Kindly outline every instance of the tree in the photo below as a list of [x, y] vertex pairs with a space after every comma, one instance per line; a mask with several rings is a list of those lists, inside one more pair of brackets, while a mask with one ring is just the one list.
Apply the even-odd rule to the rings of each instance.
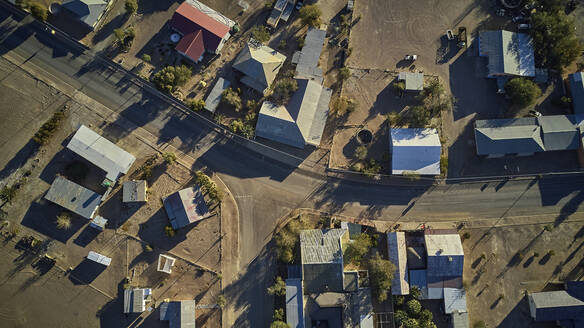
[[505, 86], [505, 90], [511, 99], [512, 103], [517, 105], [523, 108], [531, 105], [535, 102], [537, 98], [541, 96], [541, 90], [535, 83], [530, 80], [523, 78], [515, 78], [507, 82]]
[[[412, 286], [410, 289], [410, 296], [414, 299], [419, 300], [421, 296], [421, 292], [419, 288], [415, 286]], [[431, 312], [430, 313], [431, 315]]]
[[403, 327], [406, 328], [419, 328], [419, 323], [417, 319], [413, 318], [407, 318], [403, 323]]
[[368, 262], [370, 280], [373, 294], [377, 298], [379, 302], [384, 302], [387, 298], [387, 293], [391, 286], [391, 282], [393, 278], [395, 270], [395, 266], [390, 261], [382, 259], [379, 254], [375, 254]]
[[273, 285], [267, 288], [267, 290], [268, 294], [273, 295], [280, 296], [284, 296], [286, 293], [286, 284], [284, 280], [279, 276], [277, 276], [274, 285]]
[[143, 54], [141, 58], [143, 61], [148, 63], [151, 62], [151, 56], [147, 54]]
[[367, 147], [366, 147], [362, 145], [362, 146], [357, 147], [355, 151], [355, 157], [360, 160], [364, 160], [367, 157], [368, 151]]
[[159, 90], [170, 93], [176, 90], [176, 88], [182, 86], [191, 78], [192, 72], [190, 68], [184, 65], [179, 66], [168, 66], [158, 72], [152, 77], [152, 81]]
[[351, 75], [351, 74], [350, 70], [346, 67], [344, 67], [339, 69], [339, 76], [343, 82], [344, 81], [347, 80]]
[[394, 317], [398, 326], [402, 325], [409, 317], [405, 311], [401, 310], [397, 310], [394, 315]]
[[65, 212], [64, 212], [57, 216], [56, 225], [58, 229], [67, 230], [71, 228], [71, 217], [69, 213]]
[[125, 3], [125, 9], [127, 14], [131, 15], [137, 12], [138, 6], [137, 0], [126, 0]]
[[270, 328], [290, 328], [290, 325], [283, 321], [277, 320], [275, 321], [274, 321], [270, 324]]
[[16, 186], [11, 186], [5, 185], [0, 191], [0, 199], [4, 202], [12, 203], [12, 201], [16, 195], [18, 190]]
[[163, 158], [166, 163], [166, 164], [171, 165], [175, 163], [177, 159], [176, 155], [174, 153], [170, 152], [166, 152], [162, 154], [162, 156]]
[[315, 4], [311, 5], [308, 5], [304, 6], [300, 9], [299, 13], [301, 20], [304, 25], [308, 25], [314, 27], [319, 27], [321, 23], [321, 19], [322, 13], [319, 7]]
[[252, 38], [262, 43], [267, 43], [270, 39], [270, 34], [266, 27], [257, 25], [251, 29]]
[[371, 237], [368, 234], [362, 233], [351, 243], [349, 243], [344, 253], [346, 261], [358, 265], [362, 261], [363, 257], [369, 250], [373, 245]]
[[281, 80], [276, 83], [274, 87], [274, 91], [271, 98], [275, 103], [282, 104], [286, 104], [290, 98], [292, 94], [298, 89], [298, 85], [295, 79], [290, 78], [286, 78]]
[[32, 16], [39, 20], [44, 21], [46, 21], [48, 17], [48, 11], [47, 7], [40, 3], [36, 2], [32, 2], [29, 6]]
[[443, 87], [438, 79], [433, 79], [428, 85], [424, 87], [422, 92], [421, 95], [423, 98], [428, 98], [432, 100], [434, 100], [440, 97], [444, 92], [444, 87]]
[[237, 111], [239, 111], [242, 107], [242, 103], [241, 99], [239, 95], [236, 91], [231, 88], [228, 88], [223, 91], [222, 95], [221, 102], [229, 105], [233, 107]]
[[419, 301], [415, 299], [412, 299], [407, 302], [406, 301], [405, 309], [406, 307], [406, 312], [412, 317], [416, 317], [419, 315], [422, 308], [420, 303]]
[[427, 309], [423, 309], [419, 315], [419, 320], [422, 321], [432, 321], [433, 317], [433, 316], [432, 312]]
[[353, 112], [358, 106], [358, 102], [353, 99], [349, 98], [345, 96], [340, 96], [342, 97], [337, 98], [335, 102], [333, 104], [333, 109], [338, 116], [342, 116], [348, 112]]
[[280, 321], [285, 320], [284, 309], [282, 308], [278, 308], [280, 309], [275, 309], [273, 317], [274, 322], [275, 321]]
[[199, 100], [193, 99], [187, 101], [187, 106], [194, 111], [201, 111], [204, 109], [205, 105], [205, 104], [204, 100], [200, 99]]

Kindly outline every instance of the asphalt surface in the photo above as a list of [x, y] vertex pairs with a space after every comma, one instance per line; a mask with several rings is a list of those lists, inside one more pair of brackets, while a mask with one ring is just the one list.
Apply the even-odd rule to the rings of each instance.
[[[266, 307], [265, 287], [270, 281], [259, 283], [269, 269], [270, 257], [265, 247], [278, 219], [292, 209], [299, 207], [317, 208], [335, 213], [380, 220], [423, 221], [499, 218], [517, 216], [548, 215], [560, 221], [572, 213], [582, 210], [584, 178], [579, 175], [528, 180], [449, 184], [431, 187], [388, 186], [359, 182], [351, 182], [310, 174], [267, 159], [242, 147], [228, 138], [214, 131], [205, 123], [176, 109], [157, 93], [136, 83], [126, 72], [117, 70], [106, 63], [50, 35], [31, 22], [30, 18], [21, 19], [4, 10], [0, 13], [0, 54], [23, 66], [38, 70], [51, 77], [53, 82], [83, 92], [159, 138], [160, 142], [168, 142], [217, 172], [232, 192], [237, 202], [240, 215], [240, 261], [242, 266], [252, 263], [243, 274], [242, 284], [238, 291], [239, 298], [247, 300], [248, 307], [236, 325], [258, 327], [269, 321], [271, 314], [261, 310]], [[124, 135], [107, 135], [108, 139], [123, 138]]]

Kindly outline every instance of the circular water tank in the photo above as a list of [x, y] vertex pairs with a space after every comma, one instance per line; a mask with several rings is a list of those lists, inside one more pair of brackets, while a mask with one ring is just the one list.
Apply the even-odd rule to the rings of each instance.
[[373, 135], [371, 131], [366, 129], [362, 129], [364, 130], [359, 131], [357, 135], [357, 137], [360, 143], [364, 144], [368, 144], [372, 141]]
[[171, 42], [176, 43], [178, 43], [181, 38], [179, 34], [178, 33], [174, 33], [170, 35], [170, 38]]

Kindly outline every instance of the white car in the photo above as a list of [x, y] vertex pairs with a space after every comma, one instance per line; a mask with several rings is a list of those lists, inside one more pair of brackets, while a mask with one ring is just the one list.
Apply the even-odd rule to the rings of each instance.
[[409, 61], [413, 61], [417, 60], [417, 55], [406, 55], [404, 59], [404, 60]]

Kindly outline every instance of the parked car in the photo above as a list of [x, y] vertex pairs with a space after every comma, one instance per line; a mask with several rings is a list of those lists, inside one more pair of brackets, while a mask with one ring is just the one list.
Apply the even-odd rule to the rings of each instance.
[[300, 10], [302, 8], [303, 4], [303, 3], [302, 1], [298, 1], [295, 8], [297, 9], [295, 10]]
[[531, 28], [531, 25], [529, 24], [523, 23], [525, 24], [519, 24], [518, 27], [519, 30], [527, 30]]
[[542, 115], [541, 113], [535, 110], [529, 110], [528, 115], [528, 116], [535, 117], [541, 117]]
[[417, 55], [413, 54], [415, 55], [406, 55], [404, 59], [404, 60], [409, 61], [413, 61], [417, 60]]

